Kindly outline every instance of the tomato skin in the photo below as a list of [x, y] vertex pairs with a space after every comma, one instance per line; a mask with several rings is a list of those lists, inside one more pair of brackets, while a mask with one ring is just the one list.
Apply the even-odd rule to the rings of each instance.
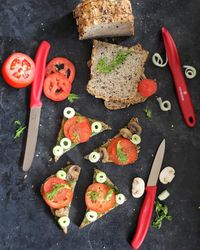
[[138, 90], [140, 94], [144, 97], [149, 97], [154, 94], [157, 90], [157, 83], [154, 81], [150, 79], [144, 79], [139, 83], [138, 88]]
[[74, 117], [66, 121], [64, 125], [64, 135], [68, 138], [73, 142], [76, 143], [76, 144], [85, 142], [89, 140], [92, 132], [91, 131], [91, 126], [88, 119], [86, 117], [80, 116], [74, 116]]
[[32, 83], [34, 78], [35, 70], [35, 65], [33, 60], [27, 55], [22, 53], [17, 52], [12, 54], [4, 61], [2, 68], [2, 75], [6, 83], [15, 88], [22, 88], [26, 87]]
[[70, 203], [71, 203], [73, 197], [73, 193], [71, 189], [65, 188], [64, 187], [54, 196], [53, 200], [48, 199], [47, 194], [49, 192], [51, 192], [55, 184], [67, 184], [69, 187], [69, 183], [66, 181], [56, 177], [52, 176], [48, 178], [42, 186], [41, 189], [41, 193], [47, 205], [55, 209], [63, 208]]
[[58, 101], [57, 102], [65, 100], [69, 95], [71, 90], [71, 82], [63, 75], [59, 73], [54, 73], [50, 75], [44, 80], [44, 85], [43, 90], [46, 97], [54, 101]]
[[72, 83], [75, 77], [76, 71], [74, 66], [73, 63], [66, 58], [62, 57], [55, 57], [57, 58], [53, 58], [48, 64], [46, 68], [46, 76], [49, 76], [50, 74], [58, 72], [62, 74], [68, 78], [71, 83]]
[[[116, 137], [118, 138], [113, 138], [107, 148], [107, 150], [109, 155], [109, 159], [115, 163], [115, 164], [124, 166], [130, 164], [134, 163], [136, 161], [138, 154], [136, 146], [129, 140], [125, 138], [121, 137]], [[127, 156], [127, 160], [126, 162], [122, 162], [118, 159], [117, 150], [117, 146], [119, 142], [124, 154]]]
[[[85, 195], [85, 201], [87, 208], [93, 211], [95, 211], [100, 213], [104, 213], [108, 211], [115, 206], [115, 193], [113, 192], [112, 196], [111, 196], [109, 201], [106, 201], [105, 198], [111, 188], [104, 184], [100, 183], [92, 183], [87, 189]], [[97, 200], [93, 201], [90, 199], [90, 195], [87, 193], [92, 191], [96, 192], [98, 193], [98, 197]]]

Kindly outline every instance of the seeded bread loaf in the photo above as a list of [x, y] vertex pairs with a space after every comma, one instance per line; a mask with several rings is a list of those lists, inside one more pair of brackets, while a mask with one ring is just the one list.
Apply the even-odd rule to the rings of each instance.
[[[112, 101], [126, 104], [126, 106], [130, 104], [135, 102], [135, 96], [137, 92], [138, 84], [140, 80], [144, 73], [144, 64], [147, 59], [148, 55], [147, 51], [143, 50], [140, 44], [138, 44], [130, 48], [95, 40], [94, 39], [91, 60], [91, 78], [87, 85], [87, 90], [89, 93], [97, 98], [101, 98], [108, 102]], [[108, 73], [104, 73], [97, 71], [97, 67], [99, 63], [99, 61], [106, 58], [108, 63], [118, 56], [119, 51], [121, 51], [128, 54], [122, 64], [120, 64]], [[125, 105], [122, 106], [125, 107]]]
[[93, 38], [98, 37], [126, 36], [134, 35], [134, 17], [133, 17], [131, 4], [129, 0], [85, 0], [78, 4], [73, 13], [78, 27], [79, 35], [80, 40]]

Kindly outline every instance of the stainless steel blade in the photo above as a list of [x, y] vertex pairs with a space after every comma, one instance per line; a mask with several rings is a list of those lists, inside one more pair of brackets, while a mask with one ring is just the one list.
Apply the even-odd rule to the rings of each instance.
[[30, 169], [34, 156], [37, 140], [38, 135], [39, 123], [40, 121], [41, 107], [35, 107], [31, 109], [30, 114], [29, 120], [28, 133], [27, 137], [25, 153], [24, 157], [23, 166], [23, 171], [27, 171]]
[[149, 176], [147, 184], [147, 186], [156, 186], [158, 178], [162, 164], [164, 156], [165, 150], [165, 138], [161, 143], [158, 149], [153, 162], [151, 170]]

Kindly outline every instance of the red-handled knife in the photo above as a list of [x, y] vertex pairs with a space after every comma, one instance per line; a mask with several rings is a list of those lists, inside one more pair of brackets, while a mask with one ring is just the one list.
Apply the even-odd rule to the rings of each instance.
[[154, 204], [157, 188], [157, 182], [164, 156], [165, 148], [165, 138], [161, 143], [158, 149], [155, 157], [153, 163], [150, 174], [148, 179], [145, 196], [142, 206], [140, 210], [137, 226], [133, 239], [131, 243], [133, 249], [137, 249], [140, 247], [144, 240], [150, 225]]
[[182, 70], [179, 55], [174, 41], [172, 37], [167, 29], [163, 27], [162, 30], [162, 34], [164, 42], [166, 53], [168, 60], [169, 65], [174, 81], [174, 83], [176, 90], [180, 107], [186, 124], [190, 127], [194, 127], [196, 123], [196, 118], [193, 106], [191, 99]]
[[43, 85], [45, 75], [46, 63], [48, 55], [50, 49], [50, 45], [47, 41], [43, 41], [38, 48], [35, 59], [35, 74], [31, 89], [31, 90], [30, 113], [28, 131], [26, 146], [23, 164], [23, 170], [27, 172], [30, 168], [33, 160], [37, 140], [39, 125], [40, 117], [42, 104], [41, 100], [41, 96]]

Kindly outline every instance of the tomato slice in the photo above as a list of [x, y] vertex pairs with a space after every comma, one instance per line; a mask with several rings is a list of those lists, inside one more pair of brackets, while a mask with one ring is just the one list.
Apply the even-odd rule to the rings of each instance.
[[119, 138], [113, 138], [108, 146], [107, 150], [109, 155], [109, 159], [118, 165], [126, 165], [134, 163], [136, 161], [138, 154], [136, 146], [129, 140], [122, 137], [117, 137]]
[[70, 186], [68, 182], [59, 178], [52, 176], [51, 177], [47, 179], [43, 185], [41, 190], [43, 198], [47, 204], [49, 206], [56, 209], [62, 208], [71, 203], [73, 197], [73, 193]]
[[54, 101], [62, 101], [66, 99], [69, 95], [71, 90], [71, 82], [63, 75], [59, 73], [56, 73], [52, 74], [47, 77], [46, 78], [44, 82], [44, 88], [43, 86], [44, 93], [46, 96], [48, 98]]
[[104, 213], [108, 211], [115, 206], [115, 195], [114, 191], [112, 192], [110, 198], [109, 196], [109, 200], [106, 200], [106, 197], [112, 189], [106, 185], [105, 184], [97, 183], [93, 183], [95, 184], [91, 184], [87, 189], [85, 196], [85, 200], [87, 208], [100, 213]]
[[46, 76], [49, 76], [50, 74], [58, 72], [66, 76], [69, 80], [72, 83], [75, 77], [75, 72], [76, 74], [75, 68], [72, 62], [67, 59], [68, 58], [61, 57], [57, 57], [53, 59], [48, 63], [46, 70]]
[[150, 79], [145, 79], [141, 81], [138, 86], [138, 90], [140, 94], [144, 97], [149, 97], [154, 94], [157, 90], [157, 83], [154, 81]]
[[92, 132], [91, 131], [91, 126], [88, 119], [86, 117], [80, 116], [74, 116], [74, 117], [66, 121], [64, 125], [64, 135], [68, 138], [73, 142], [76, 143], [76, 144], [85, 142], [89, 140]]
[[17, 88], [23, 88], [31, 84], [34, 78], [35, 69], [35, 65], [33, 61], [28, 55], [21, 53], [16, 52], [10, 55], [4, 62], [2, 68], [2, 74], [5, 81], [7, 83], [11, 86]]

